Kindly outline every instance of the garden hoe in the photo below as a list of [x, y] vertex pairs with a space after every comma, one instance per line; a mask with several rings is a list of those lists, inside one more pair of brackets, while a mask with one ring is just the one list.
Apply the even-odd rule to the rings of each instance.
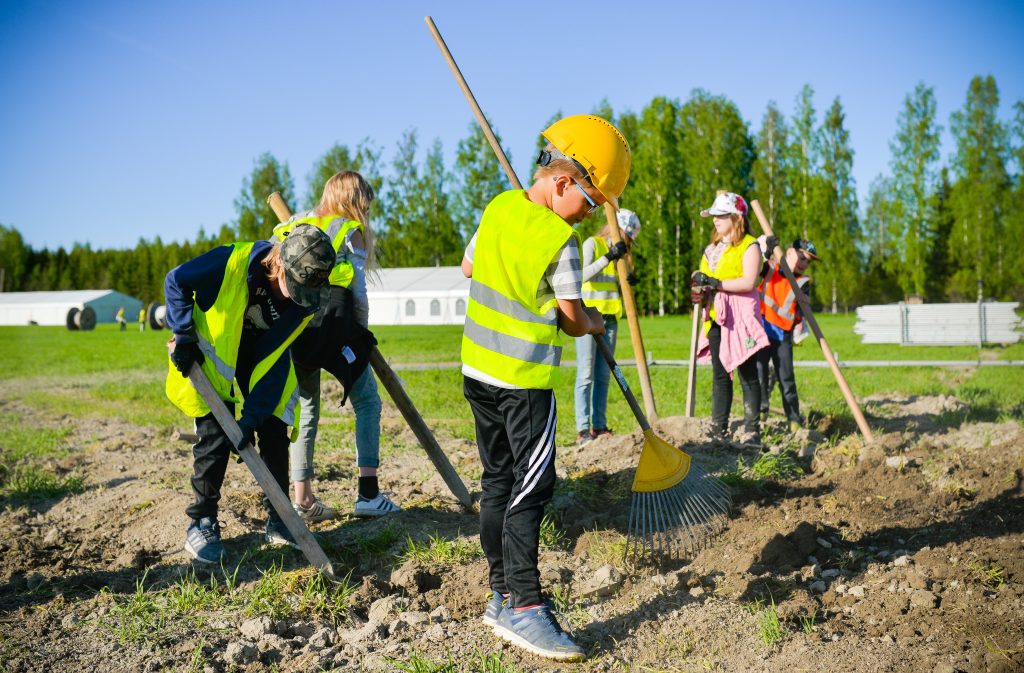
[[[633, 493], [627, 534], [626, 557], [681, 557], [695, 554], [715, 535], [725, 528], [732, 498], [722, 482], [693, 463], [687, 453], [669, 444], [655, 435], [607, 345], [602, 338], [595, 336], [596, 344], [612, 370], [619, 385], [644, 434], [644, 444], [632, 487]], [[428, 15], [426, 23], [511, 184], [519, 190], [522, 186], [432, 19]]]

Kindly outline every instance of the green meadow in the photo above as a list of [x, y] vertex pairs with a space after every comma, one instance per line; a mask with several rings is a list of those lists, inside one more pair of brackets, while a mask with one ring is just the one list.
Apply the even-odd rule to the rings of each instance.
[[[162, 384], [167, 371], [164, 346], [169, 331], [119, 332], [114, 325], [101, 325], [93, 332], [72, 332], [56, 327], [0, 327], [0, 348], [5, 366], [0, 371], [0, 384], [7, 407], [0, 432], [0, 467], [9, 483], [18, 468], [23, 472], [62, 451], [61, 437], [77, 419], [108, 417], [166, 432], [191, 425], [164, 397]], [[397, 369], [402, 365], [434, 363], [441, 366], [431, 369], [400, 369], [399, 374], [422, 415], [440, 436], [473, 439], [472, 415], [462, 396], [462, 378], [457, 366], [461, 333], [460, 326], [384, 326], [375, 329], [381, 351]], [[1024, 370], [1016, 367], [939, 368], [910, 366], [891, 368], [848, 368], [843, 371], [854, 393], [861, 398], [882, 393], [898, 395], [951, 395], [971, 403], [964, 420], [1021, 419], [1024, 413]], [[825, 316], [819, 318], [823, 331], [841, 360], [953, 360], [1002, 359], [1024, 360], [1024, 344], [1002, 347], [903, 347], [892, 345], [863, 345], [853, 332], [854, 316]], [[797, 368], [797, 377], [803, 411], [814, 417], [834, 417], [842, 427], [853, 429], [852, 418], [828, 368]], [[684, 360], [688, 357], [689, 316], [642, 319], [645, 345], [656, 361]], [[659, 415], [670, 416], [684, 413], [686, 367], [653, 366], [652, 379]], [[565, 367], [556, 395], [560, 411], [559, 441], [569, 443], [574, 438], [573, 403], [574, 369]], [[631, 430], [635, 424], [613, 383], [609, 398], [609, 424], [618, 431]], [[56, 431], [15, 423], [20, 412], [10, 411], [12, 403], [42, 412], [45, 417], [64, 419]], [[697, 416], [710, 415], [711, 369], [700, 367], [697, 378]], [[812, 337], [795, 349], [797, 360], [822, 360], [822, 354]], [[633, 358], [627, 327], [623, 321], [616, 353], [621, 360]], [[327, 437], [351, 431], [351, 416], [327, 429]], [[625, 368], [626, 376], [638, 397], [640, 389], [634, 368]], [[572, 339], [565, 345], [564, 362], [576, 362]], [[740, 392], [737, 385], [733, 414], [740, 413]], [[335, 409], [324, 409], [327, 418], [341, 416]], [[776, 388], [771, 405], [782, 406]]]

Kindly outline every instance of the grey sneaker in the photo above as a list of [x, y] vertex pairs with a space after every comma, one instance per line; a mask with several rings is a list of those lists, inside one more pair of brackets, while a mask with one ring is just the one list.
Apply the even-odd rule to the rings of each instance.
[[382, 492], [378, 492], [377, 496], [371, 499], [367, 499], [362, 496], [358, 496], [354, 508], [354, 515], [358, 517], [367, 518], [382, 517], [400, 511], [401, 507], [396, 504]]
[[561, 661], [582, 661], [585, 657], [585, 652], [561, 628], [548, 606], [543, 605], [519, 610], [509, 608], [501, 611], [494, 627], [494, 633], [504, 639], [537, 655]]
[[197, 562], [209, 564], [217, 564], [225, 557], [225, 551], [221, 542], [219, 522], [213, 517], [204, 517], [198, 520], [193, 519], [187, 530], [184, 548]]
[[270, 517], [267, 522], [265, 535], [264, 538], [267, 543], [277, 546], [289, 546], [296, 549], [300, 549], [294, 538], [283, 522], [275, 517]]
[[323, 503], [318, 498], [314, 498], [313, 504], [308, 507], [304, 507], [298, 503], [293, 503], [293, 507], [298, 514], [308, 523], [324, 521], [337, 518], [338, 514], [337, 510], [328, 506]]
[[508, 597], [497, 591], [492, 589], [491, 596], [487, 603], [482, 619], [484, 624], [493, 627], [496, 623], [499, 616], [503, 611]]

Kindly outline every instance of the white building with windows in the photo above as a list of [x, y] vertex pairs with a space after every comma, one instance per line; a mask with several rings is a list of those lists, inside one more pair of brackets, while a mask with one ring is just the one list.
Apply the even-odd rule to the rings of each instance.
[[370, 325], [394, 325], [463, 324], [469, 295], [470, 283], [458, 266], [444, 267], [423, 267], [379, 269], [370, 273], [367, 280]]

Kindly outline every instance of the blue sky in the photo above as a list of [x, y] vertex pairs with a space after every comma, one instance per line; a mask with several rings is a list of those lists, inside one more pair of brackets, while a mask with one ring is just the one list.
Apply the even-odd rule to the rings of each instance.
[[946, 156], [950, 153], [949, 113], [962, 106], [971, 76], [992, 73], [1000, 89], [1003, 119], [1010, 119], [1012, 103], [1024, 97], [1024, 2], [782, 2], [603, 2], [571, 3], [395, 2], [120, 2], [0, 2], [0, 76], [4, 93], [0, 117], [0, 223], [16, 227], [36, 249], [89, 241], [94, 247], [131, 246], [141, 237], [180, 240], [215, 229], [235, 216], [233, 202], [256, 157], [266, 150], [290, 165], [300, 195], [313, 162], [337, 141], [352, 145], [369, 136], [384, 148], [387, 161], [403, 131], [416, 126], [423, 146], [439, 136], [450, 159], [473, 119], [422, 20], [432, 14], [481, 104], [509, 145], [517, 171], [526, 172], [541, 125], [555, 112], [587, 112], [605, 96], [616, 110], [639, 110], [656, 94], [685, 99], [697, 86], [733, 100], [754, 132], [770, 99], [789, 117], [802, 84], [814, 86], [819, 114], [839, 95], [845, 108], [855, 156], [854, 171], [862, 200], [873, 177], [888, 170], [889, 144], [903, 98], [919, 80], [935, 87]]

